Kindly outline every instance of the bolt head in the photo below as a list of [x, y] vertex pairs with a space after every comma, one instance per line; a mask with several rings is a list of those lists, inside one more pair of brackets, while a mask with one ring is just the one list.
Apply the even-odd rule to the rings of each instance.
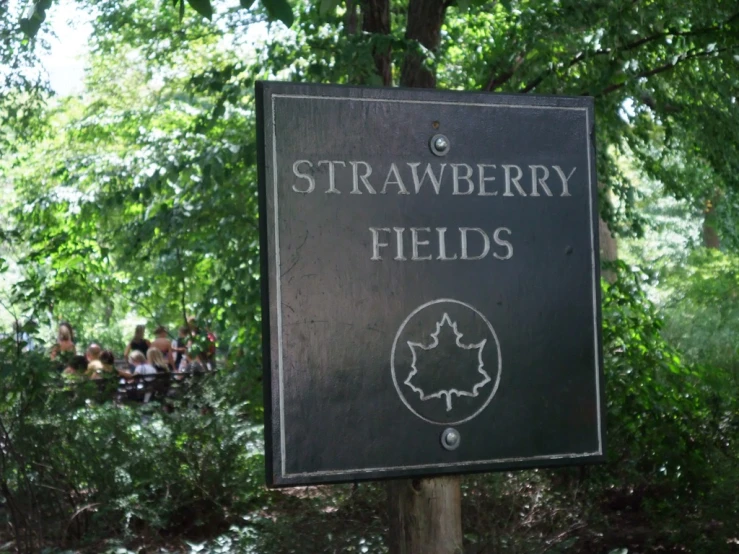
[[428, 145], [433, 154], [440, 157], [446, 155], [450, 151], [451, 145], [450, 141], [444, 134], [438, 134], [431, 137], [429, 141]]
[[442, 432], [441, 439], [441, 443], [443, 447], [447, 450], [452, 450], [456, 449], [459, 445], [461, 441], [461, 437], [459, 433], [456, 429], [452, 428], [447, 428]]

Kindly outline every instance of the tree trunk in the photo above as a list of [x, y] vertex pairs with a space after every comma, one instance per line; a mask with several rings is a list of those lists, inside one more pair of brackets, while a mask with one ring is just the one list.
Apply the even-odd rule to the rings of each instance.
[[461, 499], [460, 478], [456, 476], [436, 478], [392, 481], [387, 484], [390, 526], [389, 542], [391, 554], [461, 554], [463, 550], [463, 542], [461, 520]]
[[344, 18], [344, 23], [346, 34], [349, 36], [354, 36], [357, 32], [358, 21], [357, 6], [355, 0], [346, 0], [346, 10]]
[[[598, 229], [600, 249], [600, 258], [601, 262], [613, 262], [618, 260], [618, 247], [617, 240], [613, 235], [611, 230], [605, 220], [599, 217], [599, 229]], [[612, 204], [611, 191], [606, 189], [604, 183], [598, 183], [598, 189], [602, 192], [601, 199]], [[616, 273], [611, 270], [607, 269], [602, 271], [602, 276], [608, 283], [614, 283], [617, 277]]]
[[713, 226], [708, 223], [709, 222], [704, 221], [703, 228], [703, 240], [705, 248], [714, 249], [720, 249], [720, 239], [716, 230]]
[[[405, 35], [406, 39], [418, 41], [422, 46], [431, 51], [436, 51], [440, 45], [441, 27], [445, 16], [446, 4], [444, 0], [410, 0], [408, 10], [408, 21]], [[407, 52], [402, 67], [400, 85], [406, 87], [435, 88], [436, 83], [435, 74], [424, 65], [424, 56], [420, 51], [414, 49]]]
[[[599, 218], [599, 231], [600, 253], [601, 262], [610, 262], [618, 260], [618, 247], [617, 240], [613, 235], [607, 223], [601, 218]], [[602, 273], [603, 278], [610, 283], [616, 282], [616, 273], [609, 269], [605, 269]]]
[[720, 249], [720, 238], [714, 225], [713, 216], [715, 209], [716, 202], [718, 201], [718, 194], [713, 199], [706, 202], [706, 207], [704, 211], [704, 219], [702, 233], [704, 247], [711, 249]]
[[[362, 30], [366, 33], [389, 36], [391, 32], [390, 19], [390, 0], [364, 0], [362, 4]], [[383, 86], [392, 86], [392, 78], [391, 51], [388, 40], [388, 45], [379, 47], [375, 46], [372, 52], [375, 64], [376, 72], [381, 78]]]

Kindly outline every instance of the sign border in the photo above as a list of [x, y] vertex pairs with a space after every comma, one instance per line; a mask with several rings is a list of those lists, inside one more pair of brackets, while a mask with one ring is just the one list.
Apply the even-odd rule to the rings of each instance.
[[[457, 473], [470, 473], [494, 469], [498, 470], [600, 462], [605, 460], [605, 426], [601, 329], [600, 276], [597, 195], [593, 185], [597, 180], [595, 174], [594, 99], [584, 96], [516, 95], [436, 90], [322, 85], [259, 81], [256, 85], [258, 185], [261, 284], [262, 292], [262, 339], [264, 386], [266, 479], [269, 486], [290, 486], [309, 483], [333, 483], [380, 478]], [[588, 170], [588, 193], [591, 212], [590, 225], [595, 376], [598, 449], [591, 452], [567, 453], [456, 462], [289, 473], [285, 472], [287, 452], [285, 440], [284, 397], [279, 225], [275, 100], [280, 99], [298, 99], [444, 105], [513, 109], [548, 109], [582, 111], [585, 116]], [[274, 437], [279, 437], [279, 453], [275, 451]]]

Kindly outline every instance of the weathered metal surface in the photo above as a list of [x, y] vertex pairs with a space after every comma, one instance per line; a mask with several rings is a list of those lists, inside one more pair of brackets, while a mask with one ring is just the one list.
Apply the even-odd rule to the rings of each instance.
[[[257, 84], [267, 459], [269, 484], [287, 485], [578, 463], [602, 459], [603, 437], [596, 190], [592, 99], [265, 83]], [[460, 439], [457, 448], [445, 448], [439, 437], [450, 426]]]

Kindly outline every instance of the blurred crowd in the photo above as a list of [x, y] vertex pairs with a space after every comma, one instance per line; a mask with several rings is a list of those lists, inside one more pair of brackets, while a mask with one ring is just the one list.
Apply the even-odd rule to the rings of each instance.
[[179, 327], [177, 337], [171, 339], [167, 329], [161, 325], [157, 327], [151, 340], [146, 337], [146, 325], [138, 325], [121, 358], [117, 360], [113, 352], [96, 343], [89, 344], [83, 354], [79, 352], [71, 323], [63, 322], [59, 325], [56, 342], [52, 347], [50, 353], [51, 359], [60, 362], [60, 370], [64, 376], [74, 379], [99, 379], [118, 376], [132, 380], [136, 375], [152, 375], [162, 373], [196, 373], [213, 370], [215, 361], [215, 336], [209, 332], [202, 332], [198, 327], [195, 319], [190, 317], [187, 326]]

